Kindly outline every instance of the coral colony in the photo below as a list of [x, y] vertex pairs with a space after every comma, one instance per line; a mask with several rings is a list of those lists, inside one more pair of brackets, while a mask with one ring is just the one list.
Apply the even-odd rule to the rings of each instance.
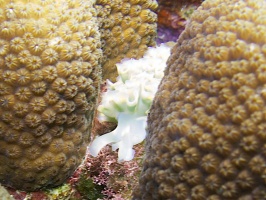
[[149, 48], [147, 52], [142, 59], [137, 60], [129, 59], [123, 61], [117, 65], [119, 75], [116, 83], [113, 83], [107, 80], [107, 91], [103, 94], [102, 101], [98, 108], [100, 121], [108, 121], [117, 122], [118, 124], [117, 128], [111, 132], [98, 137], [92, 143], [89, 149], [90, 153], [94, 156], [97, 156], [100, 150], [107, 144], [111, 144], [113, 150], [119, 149], [118, 154], [118, 161], [126, 161], [131, 160], [134, 156], [134, 150], [132, 149], [133, 145], [137, 144], [142, 142], [146, 136], [146, 121], [148, 112], [157, 88], [164, 73], [163, 72], [166, 65], [166, 61], [170, 54], [170, 47], [164, 44], [155, 48]]
[[195, 200], [245, 200], [249, 199], [256, 200], [266, 199], [266, 119], [265, 115], [266, 95], [266, 0], [206, 0], [191, 17], [190, 21], [174, 46], [168, 59], [165, 74], [154, 98], [148, 118], [146, 145], [146, 154], [144, 160], [138, 188], [134, 192], [133, 200], [173, 199], [178, 200], [190, 199]]
[[70, 0], [60, 0], [14, 1], [2, 0], [0, 7], [0, 141], [0, 180], [2, 184], [27, 191], [31, 191], [62, 185], [80, 164], [84, 157], [90, 138], [90, 134], [100, 86], [102, 79], [102, 70], [104, 75], [110, 71], [116, 73], [115, 63], [124, 58], [141, 57], [149, 46], [154, 46], [157, 26], [155, 10], [158, 2], [150, 0], [142, 0], [126, 2], [118, 0], [110, 1], [100, 0], [96, 1]]
[[[158, 3], [154, 0], [134, 0], [128, 1], [116, 0], [112, 1], [102, 0], [85, 1], [81, 0], [66, 0], [11, 1], [3, 0], [0, 6], [0, 162], [0, 183], [11, 188], [7, 189], [12, 196], [7, 195], [3, 187], [0, 188], [0, 194], [6, 195], [7, 199], [32, 200], [86, 199], [90, 200], [103, 199], [123, 200], [132, 198], [132, 190], [137, 187], [143, 161], [144, 148], [142, 142], [146, 136], [147, 117], [155, 94], [163, 76], [172, 45], [160, 43], [178, 38], [190, 14], [201, 1], [179, 1], [177, 7], [177, 2], [165, 0], [158, 1], [162, 5], [158, 11]], [[84, 156], [92, 135], [97, 135], [96, 127], [91, 124], [97, 118], [102, 122], [116, 122], [118, 127], [109, 133], [96, 137], [89, 147], [88, 152], [94, 156]], [[108, 79], [106, 88], [97, 112], [95, 112], [102, 80]], [[155, 40], [158, 32], [158, 43], [157, 48]], [[157, 23], [165, 26], [157, 29]], [[170, 23], [171, 31], [166, 30]], [[156, 17], [159, 12], [159, 21]]]
[[[2, 184], [28, 191], [37, 190], [44, 187], [52, 187], [62, 184], [73, 172], [81, 162], [86, 152], [91, 124], [98, 94], [99, 85], [101, 78], [99, 62], [102, 54], [100, 36], [96, 13], [91, 1], [78, 1], [65, 3], [65, 1], [49, 1], [1, 1], [0, 10], [0, 110], [0, 180]], [[95, 58], [95, 62], [91, 62], [91, 58]], [[91, 38], [88, 42], [86, 38]]]
[[115, 65], [125, 58], [141, 58], [146, 51], [148, 47], [156, 45], [155, 41], [157, 25], [157, 16], [155, 12], [158, 6], [156, 0], [133, 0], [129, 1], [121, 0], [97, 0], [95, 6], [98, 12], [97, 18], [99, 25], [101, 27], [101, 39], [103, 54], [102, 62], [103, 74], [103, 80], [108, 79], [115, 82], [117, 75], [117, 71]]

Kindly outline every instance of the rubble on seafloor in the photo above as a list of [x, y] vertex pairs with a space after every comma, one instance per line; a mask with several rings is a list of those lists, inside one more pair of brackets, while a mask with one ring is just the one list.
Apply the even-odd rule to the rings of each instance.
[[159, 3], [158, 16], [158, 28], [157, 33], [158, 31], [157, 43], [163, 43], [171, 41], [176, 41], [181, 33], [184, 29], [187, 22], [193, 12], [204, 0], [159, 0], [158, 3]]

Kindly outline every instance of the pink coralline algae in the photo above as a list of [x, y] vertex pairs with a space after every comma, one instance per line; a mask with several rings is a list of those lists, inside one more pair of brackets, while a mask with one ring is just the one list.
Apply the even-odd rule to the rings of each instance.
[[[79, 193], [81, 197], [77, 199], [85, 199], [92, 200], [96, 199], [105, 200], [127, 200], [132, 198], [132, 193], [133, 189], [137, 186], [139, 176], [141, 171], [142, 163], [144, 152], [144, 148], [143, 142], [134, 146], [135, 153], [135, 157], [133, 160], [124, 162], [118, 162], [118, 155], [117, 151], [112, 151], [111, 146], [106, 146], [102, 148], [97, 157], [91, 156], [88, 152], [81, 166], [76, 170], [74, 174], [69, 181], [73, 188], [75, 188]], [[103, 134], [112, 130], [115, 128], [115, 124], [112, 124], [103, 122], [99, 122], [97, 118], [95, 118], [92, 137], [95, 134]], [[104, 92], [105, 88], [103, 84], [101, 91]]]
[[91, 178], [94, 184], [103, 186], [103, 190], [101, 192], [104, 196], [103, 200], [109, 200], [107, 199], [118, 200], [123, 200], [130, 199], [132, 191], [138, 182], [138, 178], [141, 170], [141, 162], [143, 154], [143, 144], [139, 144], [134, 147], [136, 152], [134, 160], [120, 163], [117, 162], [118, 157], [117, 156], [117, 152], [112, 152], [110, 145], [103, 148], [97, 157], [93, 157], [89, 155], [86, 158], [83, 165], [84, 165], [83, 170], [87, 172], [87, 178]]

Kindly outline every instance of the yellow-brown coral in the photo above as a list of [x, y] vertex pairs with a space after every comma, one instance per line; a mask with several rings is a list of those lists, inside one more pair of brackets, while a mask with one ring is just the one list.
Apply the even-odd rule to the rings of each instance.
[[[171, 199], [190, 199], [194, 200], [217, 199], [266, 199], [265, 168], [266, 164], [265, 143], [265, 75], [266, 53], [265, 54], [266, 4], [265, 0], [248, 0], [244, 1], [232, 0], [206, 0], [193, 15], [185, 30], [181, 35], [169, 59], [165, 74], [153, 103], [148, 120], [148, 133], [146, 148], [146, 155], [139, 185], [135, 192], [134, 200]], [[151, 170], [155, 176], [146, 176]], [[171, 179], [167, 175], [171, 173]]]
[[155, 45], [155, 41], [157, 24], [157, 15], [154, 13], [157, 8], [157, 2], [153, 0], [137, 0], [129, 1], [115, 0], [111, 1], [101, 0], [97, 0], [95, 6], [98, 11], [98, 18], [100, 25], [102, 45], [104, 54], [103, 61], [103, 80], [108, 79], [115, 81], [118, 74], [116, 70], [115, 64], [119, 62], [124, 58], [139, 58], [143, 56], [147, 48]]
[[65, 1], [61, 0], [55, 1], [26, 1], [1, 1], [0, 34], [0, 59], [3, 61], [0, 66], [0, 140], [1, 144], [0, 151], [1, 160], [0, 165], [0, 180], [2, 184], [28, 191], [36, 190], [48, 186], [52, 187], [61, 184], [77, 168], [84, 156], [89, 137], [101, 75], [100, 61], [102, 56], [100, 37], [100, 33], [98, 29], [97, 14], [92, 1]]

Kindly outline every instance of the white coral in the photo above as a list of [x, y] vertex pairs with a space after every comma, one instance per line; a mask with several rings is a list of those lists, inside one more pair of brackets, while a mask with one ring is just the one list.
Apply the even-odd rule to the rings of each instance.
[[114, 131], [98, 137], [93, 141], [89, 149], [91, 155], [96, 156], [105, 145], [110, 144], [113, 150], [119, 149], [118, 154], [118, 161], [128, 161], [134, 158], [134, 153], [133, 146], [142, 142], [146, 136], [146, 130], [145, 130], [148, 112], [159, 84], [164, 74], [163, 72], [166, 66], [166, 61], [170, 54], [170, 46], [162, 44], [158, 47], [153, 48], [149, 48], [147, 52], [142, 59], [137, 60], [131, 59], [123, 60], [121, 63], [117, 64], [118, 74], [117, 82], [113, 83], [107, 80], [107, 91], [103, 94], [102, 101], [98, 108], [100, 121], [105, 121], [118, 122], [118, 126]]

